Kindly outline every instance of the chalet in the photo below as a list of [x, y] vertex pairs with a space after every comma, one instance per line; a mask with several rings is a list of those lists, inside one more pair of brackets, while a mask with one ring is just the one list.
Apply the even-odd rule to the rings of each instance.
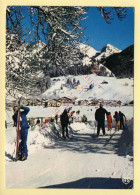
[[108, 105], [113, 107], [117, 107], [118, 106], [117, 101], [113, 100], [115, 101], [111, 101]]
[[76, 105], [83, 105], [87, 106], [89, 101], [85, 99], [78, 99], [75, 101]]
[[51, 99], [53, 100], [49, 100], [45, 102], [45, 107], [57, 107], [61, 106], [61, 102], [60, 101], [56, 99]]
[[82, 105], [81, 102], [83, 101], [80, 99], [76, 99], [75, 101], [75, 105]]
[[62, 97], [57, 100], [60, 101], [62, 106], [65, 106], [67, 104], [71, 106], [73, 105], [73, 100], [70, 98], [66, 97]]
[[87, 105], [93, 105], [94, 106], [100, 103], [99, 102], [98, 100], [94, 100], [92, 101]]
[[42, 99], [38, 99], [40, 98], [36, 99], [33, 101], [33, 105], [37, 106], [41, 106], [43, 104]]
[[117, 104], [115, 100], [104, 100], [103, 103], [104, 105], [109, 106], [117, 106]]
[[121, 106], [122, 101], [121, 103], [120, 99], [118, 102], [117, 100], [117, 105]]
[[83, 105], [87, 106], [89, 102], [88, 100], [83, 100]]
[[111, 107], [121, 106], [122, 102], [119, 100], [120, 101], [112, 100], [104, 100], [103, 103], [105, 106], [113, 106]]
[[42, 104], [45, 108], [46, 106], [45, 107], [47, 100], [46, 98], [42, 98]]
[[31, 99], [27, 99], [27, 106], [33, 106], [33, 100]]

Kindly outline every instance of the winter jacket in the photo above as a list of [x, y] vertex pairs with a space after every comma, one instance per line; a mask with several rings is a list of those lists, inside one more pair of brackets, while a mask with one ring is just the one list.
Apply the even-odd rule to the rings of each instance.
[[121, 112], [119, 112], [120, 120], [123, 121], [124, 120], [124, 116], [126, 119], [125, 115]]
[[83, 114], [82, 121], [83, 122], [87, 122], [87, 117], [84, 115]]
[[105, 110], [105, 109], [101, 107], [102, 108], [98, 108], [95, 113], [95, 117], [96, 121], [103, 122], [105, 119], [105, 114], [109, 113]]
[[64, 110], [63, 114], [60, 116], [61, 125], [65, 127], [68, 126], [69, 122], [69, 118], [67, 113], [68, 112]]
[[118, 123], [119, 120], [120, 122], [120, 116], [117, 111], [114, 116], [114, 117]]
[[[20, 124], [21, 130], [28, 129], [29, 127], [29, 126], [26, 115], [29, 113], [30, 109], [28, 107], [24, 107], [23, 105], [22, 109], [25, 111], [21, 111], [20, 114]], [[15, 123], [17, 127], [17, 120], [18, 114], [14, 114], [12, 118], [13, 118], [14, 122], [14, 125]]]
[[108, 123], [112, 123], [112, 117], [110, 113], [108, 116], [107, 114], [107, 121]]

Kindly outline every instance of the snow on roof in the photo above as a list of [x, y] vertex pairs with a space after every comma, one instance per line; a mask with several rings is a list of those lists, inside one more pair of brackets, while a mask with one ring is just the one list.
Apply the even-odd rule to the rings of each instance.
[[58, 100], [60, 99], [48, 99], [50, 100], [46, 100], [46, 102], [54, 101], [62, 103]]
[[60, 98], [57, 100], [62, 100], [64, 98], [69, 100], [73, 100], [72, 99], [65, 96]]

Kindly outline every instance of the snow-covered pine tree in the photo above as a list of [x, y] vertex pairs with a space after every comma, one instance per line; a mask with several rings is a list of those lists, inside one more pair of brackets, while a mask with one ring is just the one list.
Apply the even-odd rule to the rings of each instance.
[[[62, 74], [65, 74], [63, 67], [66, 67], [77, 64], [79, 51], [77, 46], [81, 37], [83, 33], [83, 29], [80, 24], [80, 21], [84, 19], [84, 15], [86, 14], [86, 9], [82, 7], [63, 7], [27, 6], [28, 7], [20, 6], [8, 6], [6, 11], [7, 23], [7, 38], [6, 47], [7, 51], [6, 72], [6, 87], [9, 87], [9, 92], [13, 91], [12, 94], [13, 96], [18, 90], [24, 94], [34, 95], [42, 92], [42, 86], [45, 81], [47, 73], [54, 68], [57, 68], [57, 71], [62, 72]], [[13, 36], [17, 35], [18, 40], [22, 41], [22, 46], [18, 45], [12, 52], [9, 52], [15, 42], [9, 39], [10, 35]], [[36, 42], [39, 43], [39, 40], [46, 41], [45, 46], [34, 54], [33, 55], [32, 51], [33, 43], [38, 49], [39, 45], [35, 44]], [[11, 57], [16, 55], [16, 57], [12, 57], [13, 61], [10, 61]], [[28, 25], [24, 24], [28, 21]]]
[[45, 66], [42, 65], [39, 61], [28, 49], [27, 44], [25, 48], [23, 44], [20, 40], [18, 35], [17, 37], [17, 34], [9, 34], [7, 31], [6, 36], [7, 34], [6, 45], [6, 88], [7, 92], [11, 94], [12, 96], [17, 97], [17, 94], [22, 94], [23, 96], [27, 95], [37, 95], [42, 92], [46, 90], [47, 89], [43, 87], [46, 86], [47, 75], [45, 78], [45, 71], [44, 73]]

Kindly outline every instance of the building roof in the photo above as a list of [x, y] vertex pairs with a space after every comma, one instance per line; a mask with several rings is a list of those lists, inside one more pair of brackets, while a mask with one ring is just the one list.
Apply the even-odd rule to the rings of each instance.
[[65, 96], [58, 99], [59, 100], [60, 100], [64, 98], [69, 100], [73, 100], [72, 99]]
[[49, 99], [51, 100], [46, 100], [46, 102], [55, 101], [60, 103], [62, 102], [58, 100], [60, 99]]

